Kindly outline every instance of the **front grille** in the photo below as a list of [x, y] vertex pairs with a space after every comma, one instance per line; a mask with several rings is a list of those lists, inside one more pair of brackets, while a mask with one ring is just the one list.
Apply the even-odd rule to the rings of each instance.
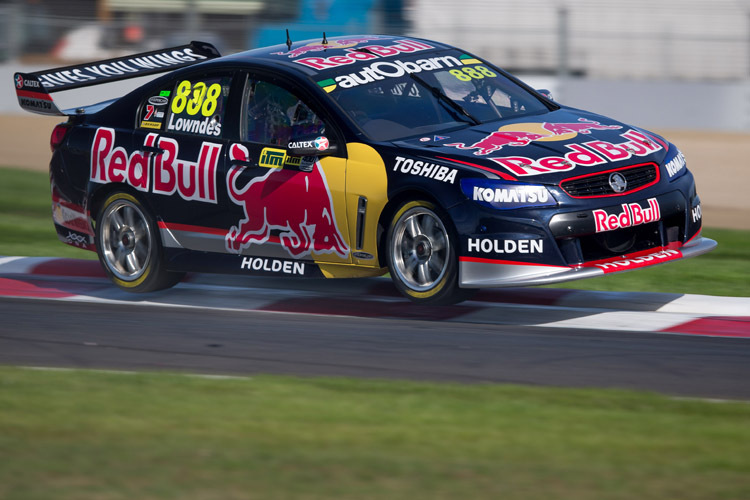
[[[560, 187], [573, 198], [582, 198], [626, 195], [632, 193], [655, 183], [659, 181], [658, 166], [652, 162], [601, 173], [588, 174], [564, 180], [560, 183]], [[615, 192], [610, 185], [609, 178], [614, 171], [623, 175], [627, 182], [627, 189], [620, 193]]]

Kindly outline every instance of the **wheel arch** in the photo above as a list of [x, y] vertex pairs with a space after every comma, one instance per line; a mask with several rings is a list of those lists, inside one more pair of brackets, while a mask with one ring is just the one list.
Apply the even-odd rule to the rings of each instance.
[[401, 205], [407, 201], [418, 200], [422, 200], [433, 203], [447, 216], [445, 223], [449, 224], [451, 229], [455, 235], [456, 227], [447, 210], [435, 195], [422, 188], [410, 187], [399, 192], [389, 200], [380, 214], [378, 222], [377, 246], [378, 250], [378, 262], [381, 267], [387, 266], [386, 245], [388, 230], [392, 222], [393, 216]]

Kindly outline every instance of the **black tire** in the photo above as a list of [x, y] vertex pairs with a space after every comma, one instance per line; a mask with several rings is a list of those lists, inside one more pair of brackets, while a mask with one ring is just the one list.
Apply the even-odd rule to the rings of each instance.
[[453, 304], [468, 299], [476, 290], [459, 288], [456, 238], [452, 226], [445, 222], [447, 218], [439, 208], [429, 201], [416, 200], [403, 203], [395, 212], [388, 230], [386, 248], [387, 261], [392, 280], [400, 292], [415, 303], [437, 305]]
[[155, 221], [136, 198], [127, 192], [118, 191], [109, 195], [104, 202], [96, 218], [95, 240], [99, 259], [106, 273], [113, 283], [126, 291], [138, 293], [148, 292], [172, 287], [182, 279], [184, 273], [166, 271], [164, 263], [163, 252]]

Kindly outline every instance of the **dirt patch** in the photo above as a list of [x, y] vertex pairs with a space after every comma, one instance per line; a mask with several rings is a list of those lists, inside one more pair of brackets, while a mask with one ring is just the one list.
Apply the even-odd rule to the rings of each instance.
[[[685, 155], [690, 169], [697, 179], [698, 192], [701, 198], [705, 226], [750, 230], [750, 197], [745, 193], [750, 182], [750, 168], [747, 163], [750, 156], [750, 133], [731, 133], [688, 131], [661, 131], [657, 131], [677, 145]], [[37, 170], [47, 170], [50, 156], [49, 138], [55, 124], [62, 122], [62, 118], [28, 115], [0, 115], [0, 164]]]

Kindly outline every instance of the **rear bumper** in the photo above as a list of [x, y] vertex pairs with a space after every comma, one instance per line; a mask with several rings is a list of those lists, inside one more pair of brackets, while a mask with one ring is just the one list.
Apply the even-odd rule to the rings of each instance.
[[699, 236], [684, 245], [656, 248], [621, 257], [586, 263], [576, 267], [534, 264], [468, 257], [460, 257], [459, 262], [459, 283], [461, 288], [484, 288], [529, 285], [543, 285], [593, 277], [647, 267], [675, 260], [701, 255], [714, 249], [717, 245], [716, 241]]

